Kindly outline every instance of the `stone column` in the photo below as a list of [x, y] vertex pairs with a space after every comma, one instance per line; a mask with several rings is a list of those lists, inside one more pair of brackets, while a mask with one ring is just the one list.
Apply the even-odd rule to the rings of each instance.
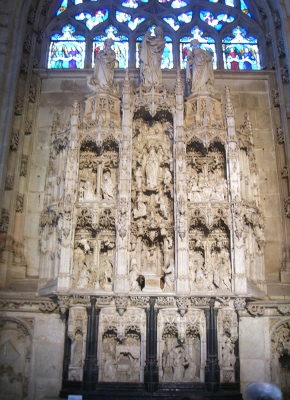
[[85, 390], [91, 391], [95, 390], [98, 380], [97, 350], [98, 338], [99, 319], [100, 309], [95, 308], [96, 301], [96, 297], [92, 296], [90, 300], [91, 306], [88, 310], [87, 334], [86, 345], [86, 355], [85, 359], [84, 368], [83, 382]]
[[206, 387], [209, 392], [213, 393], [218, 391], [220, 386], [220, 372], [218, 362], [218, 357], [217, 334], [217, 326], [216, 322], [217, 316], [217, 310], [214, 309], [215, 299], [211, 298], [209, 305], [210, 307], [206, 311], [206, 327], [207, 349], [207, 357], [205, 371], [205, 383]]
[[247, 293], [246, 261], [245, 260], [245, 251], [243, 239], [243, 213], [241, 197], [240, 168], [238, 149], [238, 145], [235, 128], [235, 121], [234, 110], [230, 94], [229, 87], [226, 87], [226, 117], [228, 137], [227, 144], [227, 177], [229, 185], [229, 190], [231, 206], [231, 242], [232, 252], [231, 254], [233, 269], [234, 292], [239, 295]]
[[116, 241], [116, 264], [115, 274], [114, 291], [119, 294], [126, 293], [130, 290], [129, 275], [129, 252], [128, 250], [130, 242], [130, 216], [132, 168], [131, 164], [132, 160], [132, 117], [130, 104], [131, 104], [130, 94], [131, 92], [129, 74], [127, 69], [124, 81], [122, 101], [122, 139], [120, 143], [120, 164], [118, 188], [118, 217]]
[[177, 294], [187, 294], [190, 292], [188, 271], [188, 236], [187, 213], [187, 189], [186, 154], [186, 146], [184, 130], [184, 95], [180, 69], [178, 69], [175, 90], [175, 98], [176, 104], [174, 116], [174, 140], [175, 164], [174, 182], [175, 186], [175, 213], [174, 217], [177, 230], [175, 237], [176, 249], [175, 269], [176, 279], [176, 290]]
[[71, 353], [71, 340], [68, 334], [68, 310], [66, 310], [65, 314], [62, 314], [62, 318], [65, 324], [65, 329], [64, 350], [63, 366], [62, 383], [62, 388], [64, 389], [68, 380], [69, 374], [70, 357]]
[[238, 392], [239, 391], [241, 390], [240, 385], [240, 365], [239, 348], [239, 314], [237, 320], [238, 320], [237, 329], [237, 340], [235, 341], [234, 354], [236, 358], [235, 367], [235, 381], [237, 388]]
[[155, 303], [156, 301], [156, 297], [151, 297], [149, 301], [150, 308], [146, 310], [146, 362], [144, 370], [144, 380], [145, 388], [148, 392], [152, 393], [158, 389], [159, 377], [159, 373], [157, 363], [157, 320], [158, 310], [154, 308]]

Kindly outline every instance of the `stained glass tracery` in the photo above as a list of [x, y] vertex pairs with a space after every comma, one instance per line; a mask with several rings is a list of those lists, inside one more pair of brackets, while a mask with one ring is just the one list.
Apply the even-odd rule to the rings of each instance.
[[84, 36], [75, 34], [75, 28], [71, 24], [65, 25], [62, 30], [62, 34], [55, 34], [51, 36], [51, 39], [49, 51], [48, 68], [60, 69], [73, 68], [84, 68], [85, 50], [85, 40]]
[[108, 9], [103, 9], [95, 11], [94, 15], [91, 14], [87, 12], [83, 12], [79, 14], [75, 15], [75, 19], [78, 20], [85, 21], [85, 23], [89, 30], [91, 30], [97, 25], [103, 22], [108, 19]]
[[220, 30], [225, 24], [233, 22], [236, 18], [228, 14], [222, 13], [216, 15], [216, 16], [211, 12], [208, 10], [200, 10], [200, 19], [204, 22], [213, 27], [217, 30]]
[[222, 46], [223, 48], [224, 68], [234, 70], [255, 70], [260, 69], [260, 62], [258, 46], [256, 37], [251, 36], [247, 36], [247, 30], [242, 27], [238, 26], [232, 30], [232, 36], [228, 36], [224, 38]]
[[[71, 16], [82, 25], [88, 32], [93, 31], [92, 35], [94, 39], [86, 45], [91, 51], [93, 65], [95, 51], [102, 48], [102, 43], [107, 36], [104, 32], [104, 20], [108, 23], [107, 27], [114, 25], [119, 27], [126, 26], [132, 31], [138, 31], [136, 43], [129, 50], [129, 41], [128, 37], [116, 35], [113, 48], [116, 52], [118, 61], [115, 65], [120, 68], [125, 68], [134, 63], [138, 66], [138, 48], [141, 38], [147, 27], [144, 23], [155, 15], [155, 21], [162, 18], [166, 36], [166, 44], [162, 60], [162, 68], [173, 68], [173, 57], [176, 61], [180, 58], [180, 64], [183, 69], [186, 63], [186, 53], [193, 38], [197, 38], [201, 42], [201, 47], [211, 52], [213, 57], [213, 67], [217, 68], [216, 42], [213, 38], [218, 32], [222, 32], [225, 26], [232, 23], [241, 16], [245, 15], [252, 18], [248, 4], [248, 0], [225, 0], [221, 2], [217, 0], [119, 0], [112, 2], [107, 2], [109, 8], [103, 8], [105, 0], [59, 0], [59, 6], [55, 12], [65, 21], [65, 14], [70, 22]], [[223, 60], [219, 60], [219, 69], [222, 61], [225, 69], [260, 69], [260, 64], [258, 43], [256, 38], [247, 36], [244, 32], [244, 28], [236, 27], [228, 37], [221, 38], [223, 55]], [[64, 32], [70, 24], [63, 25], [63, 32], [57, 37], [52, 34], [49, 49], [48, 68], [83, 68], [89, 60], [85, 61], [85, 36], [75, 35], [75, 31], [70, 27], [71, 36]], [[205, 36], [199, 27], [193, 27], [192, 22], [197, 23], [197, 18], [205, 24], [198, 24], [208, 31]], [[224, 13], [220, 7], [210, 6], [210, 2], [224, 4]], [[178, 39], [175, 43], [172, 39], [174, 30]], [[239, 9], [239, 15], [233, 8]], [[188, 35], [185, 29], [188, 25]], [[77, 5], [81, 5], [79, 12]], [[204, 25], [208, 24], [208, 30]], [[216, 31], [215, 35], [210, 33]], [[235, 52], [236, 56], [232, 57]]]

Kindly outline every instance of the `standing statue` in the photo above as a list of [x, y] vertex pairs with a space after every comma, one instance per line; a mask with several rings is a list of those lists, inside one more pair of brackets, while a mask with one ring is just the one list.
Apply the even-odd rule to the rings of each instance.
[[163, 51], [164, 50], [166, 41], [165, 41], [162, 27], [155, 27], [154, 34], [155, 32], [155, 36], [151, 36], [150, 30], [147, 31], [143, 37], [142, 41], [142, 45], [140, 53], [140, 74], [143, 84], [148, 86], [159, 85], [162, 83], [161, 63]]
[[73, 348], [72, 361], [72, 366], [76, 367], [80, 367], [82, 366], [82, 362], [83, 344], [83, 339], [82, 334], [79, 333], [75, 335], [75, 340]]
[[114, 183], [113, 182], [109, 172], [105, 172], [103, 176], [103, 182], [101, 188], [102, 188], [103, 198], [109, 200], [114, 199], [115, 195], [116, 188]]
[[204, 50], [199, 47], [199, 43], [197, 39], [193, 39], [191, 42], [192, 50], [188, 51], [187, 59], [186, 76], [187, 81], [191, 83], [191, 92], [194, 93], [202, 91], [212, 91], [214, 81], [214, 77], [212, 63], [212, 57], [209, 51]]
[[154, 147], [152, 146], [149, 151], [149, 155], [146, 164], [146, 170], [145, 168], [146, 176], [146, 184], [147, 188], [151, 189], [155, 189], [158, 187], [158, 183], [159, 163], [159, 158]]
[[174, 273], [174, 262], [172, 259], [168, 262], [167, 266], [163, 267], [162, 269], [164, 272], [165, 273], [164, 278], [164, 291], [173, 291], [174, 287], [174, 282], [175, 278]]
[[95, 58], [94, 77], [96, 84], [100, 89], [108, 90], [114, 86], [113, 76], [114, 74], [114, 67], [116, 59], [116, 55], [115, 51], [111, 47], [114, 42], [112, 39], [108, 38], [104, 41], [104, 49], [100, 50]]

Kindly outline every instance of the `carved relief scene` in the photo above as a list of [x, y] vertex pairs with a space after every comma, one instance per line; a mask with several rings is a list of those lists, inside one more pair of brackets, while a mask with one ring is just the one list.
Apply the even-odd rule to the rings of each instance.
[[[290, 376], [289, 366], [290, 338], [290, 321], [289, 319], [282, 322], [278, 323], [273, 330], [271, 337], [271, 381], [280, 387], [285, 397], [289, 394]], [[284, 313], [288, 306], [281, 306], [281, 313]]]
[[209, 209], [201, 208], [193, 210], [190, 222], [189, 235], [189, 278], [191, 291], [220, 290], [228, 292], [232, 290], [232, 271], [230, 251], [230, 234], [228, 224], [228, 210], [216, 208]]
[[100, 380], [112, 382], [140, 382], [143, 375], [142, 367], [144, 364], [144, 348], [142, 348], [142, 340], [144, 333], [145, 314], [139, 311], [132, 309], [121, 315], [112, 310], [107, 310], [101, 315], [101, 320], [104, 324], [101, 333], [101, 343]]
[[77, 219], [76, 224], [74, 252], [73, 287], [77, 289], [92, 289], [106, 291], [113, 291], [113, 281], [115, 257], [115, 223], [118, 170], [118, 147], [115, 139], [111, 137], [102, 144], [101, 148], [95, 146], [90, 139], [84, 140], [81, 146], [80, 155], [79, 170]]
[[203, 351], [201, 344], [201, 322], [199, 312], [190, 311], [183, 318], [176, 312], [166, 310], [161, 313], [161, 321], [162, 330], [160, 348], [160, 357], [159, 366], [160, 372], [160, 380], [164, 382], [200, 382], [203, 378], [203, 370], [202, 361], [203, 357], [201, 354]]
[[[173, 232], [173, 171], [172, 148], [172, 123], [158, 120], [159, 119], [136, 117], [133, 123], [132, 165], [131, 228], [131, 271], [134, 264], [139, 274], [139, 288], [145, 291], [170, 291], [174, 290], [174, 255]], [[136, 285], [132, 281], [131, 290], [136, 289]]]
[[216, 141], [211, 144], [209, 148], [205, 148], [201, 142], [193, 138], [187, 145], [187, 177], [188, 199], [189, 203], [202, 202], [219, 202], [228, 201], [228, 191], [226, 175], [226, 167], [225, 150], [221, 142]]

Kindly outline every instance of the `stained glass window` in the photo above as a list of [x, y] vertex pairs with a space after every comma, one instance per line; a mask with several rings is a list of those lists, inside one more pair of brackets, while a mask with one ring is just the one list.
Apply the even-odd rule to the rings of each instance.
[[181, 0], [173, 0], [171, 4], [171, 7], [174, 8], [180, 8], [185, 6], [188, 4], [185, 1]]
[[233, 36], [228, 36], [223, 39], [223, 45], [222, 43], [223, 51], [224, 65], [225, 69], [238, 70], [255, 70], [260, 69], [260, 65], [259, 52], [257, 43], [257, 39], [252, 36], [247, 37], [247, 33], [246, 29], [238, 26], [232, 30]]
[[131, 30], [133, 30], [141, 23], [146, 19], [143, 17], [139, 17], [132, 19], [131, 15], [123, 12], [117, 11], [116, 12], [116, 18], [118, 22], [122, 23], [126, 23]]
[[251, 17], [251, 13], [249, 11], [248, 7], [245, 2], [244, 0], [240, 0], [241, 2], [241, 9], [247, 16]]
[[75, 19], [78, 20], [85, 20], [86, 25], [88, 28], [90, 30], [97, 25], [103, 22], [108, 19], [108, 9], [103, 9], [95, 11], [94, 15], [91, 15], [91, 14], [87, 12], [83, 12], [79, 14], [75, 15]]
[[220, 30], [225, 24], [233, 22], [235, 18], [232, 16], [224, 13], [220, 14], [219, 14], [215, 17], [213, 13], [207, 10], [200, 10], [200, 19], [217, 30]]
[[57, 11], [56, 15], [58, 15], [65, 11], [67, 8], [68, 4], [68, 0], [63, 0], [61, 3], [61, 4]]
[[140, 2], [141, 3], [148, 3], [149, 0], [127, 0], [123, 2], [122, 1], [122, 5], [126, 7], [133, 8], [137, 8]]
[[75, 34], [75, 28], [71, 24], [65, 25], [62, 30], [62, 34], [55, 34], [51, 36], [50, 48], [49, 49], [48, 68], [60, 69], [73, 68], [84, 68], [85, 48], [85, 39], [83, 36]]
[[[67, 31], [50, 37], [49, 48], [48, 68], [87, 68], [94, 65], [94, 53], [102, 48], [104, 39], [111, 36], [104, 32], [105, 23], [113, 27], [114, 49], [117, 55], [117, 67], [122, 68], [139, 66], [139, 47], [142, 37], [147, 29], [150, 20], [157, 25], [161, 22], [166, 38], [166, 44], [162, 60], [162, 68], [173, 68], [173, 61], [179, 60], [182, 68], [186, 66], [186, 53], [190, 46], [190, 41], [194, 38], [198, 39], [202, 47], [210, 51], [213, 57], [213, 67], [232, 69], [260, 69], [259, 47], [256, 38], [247, 35], [244, 31], [247, 27], [245, 15], [251, 18], [251, 30], [264, 44], [264, 39], [254, 33], [260, 31], [248, 0], [105, 0], [57, 0], [56, 16], [60, 16], [55, 23], [53, 32], [59, 32], [59, 21], [64, 21], [63, 26], [70, 27], [70, 38]], [[225, 27], [235, 22], [246, 27], [234, 31], [226, 37], [222, 33]], [[129, 31], [137, 31], [136, 46], [129, 44]], [[71, 24], [73, 20], [83, 36], [75, 35], [75, 31]], [[89, 57], [85, 57], [85, 49], [89, 50]], [[217, 54], [223, 54], [223, 59], [217, 59]], [[229, 56], [234, 52], [238, 54], [233, 57]], [[125, 35], [117, 34], [117, 29]], [[150, 29], [154, 32], [154, 24]], [[201, 28], [194, 26], [198, 24]], [[202, 34], [204, 28], [206, 33]]]
[[115, 68], [127, 68], [128, 66], [129, 53], [128, 38], [123, 35], [120, 36], [116, 35], [118, 29], [112, 26], [108, 26], [105, 32], [107, 35], [99, 35], [95, 37], [93, 41], [92, 60], [92, 67], [94, 67], [95, 62], [95, 58], [99, 51], [104, 48], [104, 43], [105, 39], [110, 38], [114, 39], [114, 43], [112, 47], [116, 54], [116, 61]]
[[180, 22], [187, 23], [191, 22], [193, 13], [191, 12], [186, 12], [188, 13], [183, 13], [178, 16], [178, 19]]
[[176, 31], [180, 28], [180, 26], [179, 22], [175, 21], [175, 19], [170, 17], [171, 18], [167, 17], [165, 17], [163, 18], [165, 22], [169, 24], [171, 27], [172, 28]]
[[210, 37], [204, 37], [203, 34], [203, 30], [196, 26], [191, 30], [192, 36], [182, 37], [180, 40], [180, 65], [181, 69], [185, 69], [186, 68], [188, 49], [189, 51], [191, 46], [190, 42], [194, 39], [198, 40], [200, 44], [200, 48], [201, 48], [210, 52], [212, 56], [213, 62], [213, 68], [216, 69], [217, 67], [217, 60], [215, 44], [214, 39]]

